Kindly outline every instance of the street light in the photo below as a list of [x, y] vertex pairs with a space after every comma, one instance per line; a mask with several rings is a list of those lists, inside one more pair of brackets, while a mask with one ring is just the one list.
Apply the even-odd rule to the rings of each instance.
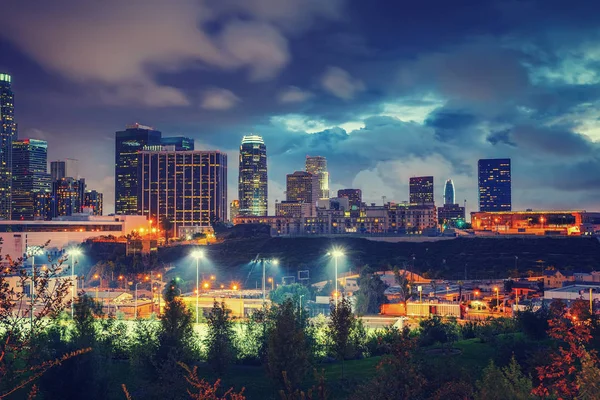
[[499, 289], [498, 287], [494, 287], [494, 291], [496, 292], [497, 304], [497, 308], [500, 313], [499, 293]]
[[74, 292], [76, 288], [76, 282], [74, 282], [74, 276], [75, 260], [76, 256], [80, 255], [82, 254], [81, 250], [77, 248], [72, 248], [74, 249], [70, 249], [67, 253], [71, 258], [71, 282], [72, 286], [71, 291], [71, 318], [74, 319]]
[[27, 249], [27, 255], [32, 257], [32, 277], [30, 289], [31, 295], [30, 323], [30, 328], [33, 332], [33, 316], [34, 312], [35, 294], [35, 256], [43, 253], [42, 246], [32, 246]]
[[340, 249], [334, 248], [329, 254], [334, 257], [335, 273], [335, 294], [336, 292], [335, 301], [335, 305], [337, 309], [338, 303], [338, 299], [339, 295], [338, 288], [338, 258], [344, 256], [344, 252]]
[[192, 256], [196, 259], [196, 322], [198, 325], [199, 321], [199, 260], [204, 257], [204, 252], [201, 250], [194, 250], [196, 251], [192, 252]]
[[258, 258], [254, 261], [261, 262], [262, 266], [262, 287], [263, 307], [265, 306], [266, 302], [266, 262], [270, 262], [274, 265], [278, 265], [279, 261], [276, 259], [260, 258]]

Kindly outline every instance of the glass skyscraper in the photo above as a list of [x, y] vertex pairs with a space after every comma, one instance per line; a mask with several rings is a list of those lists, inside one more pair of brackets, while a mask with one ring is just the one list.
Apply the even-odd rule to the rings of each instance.
[[161, 132], [157, 131], [150, 127], [138, 124], [134, 124], [126, 126], [126, 130], [116, 132], [115, 173], [115, 214], [128, 215], [134, 215], [138, 214], [138, 154], [146, 146], [161, 146]]
[[52, 185], [53, 202], [52, 218], [59, 216], [70, 216], [75, 213], [81, 213], [83, 207], [86, 184], [84, 179], [75, 179], [71, 177], [66, 177], [53, 182]]
[[12, 219], [17, 220], [33, 220], [35, 216], [35, 205], [34, 194], [50, 192], [51, 188], [51, 178], [47, 171], [47, 150], [48, 146], [46, 141], [34, 139], [13, 140], [12, 149]]
[[316, 204], [320, 194], [321, 193], [320, 188], [319, 175], [308, 172], [302, 171], [297, 171], [292, 174], [288, 174], [286, 177], [286, 202], [292, 202], [305, 203], [309, 205], [310, 215], [314, 216], [316, 212]]
[[453, 181], [450, 179], [448, 179], [445, 184], [444, 193], [444, 205], [449, 205], [456, 204], [455, 201], [455, 191]]
[[479, 211], [511, 211], [512, 207], [511, 192], [511, 159], [482, 159], [478, 161]]
[[96, 215], [103, 216], [103, 194], [95, 190], [86, 190], [84, 194], [83, 207], [92, 209], [92, 215]]
[[227, 221], [227, 154], [217, 151], [175, 151], [166, 149], [159, 151], [140, 151], [139, 214], [143, 215], [160, 225], [165, 219], [172, 223], [175, 234], [178, 235], [180, 227], [210, 227], [214, 221]]
[[239, 159], [239, 177], [238, 184], [240, 208], [239, 213], [240, 216], [266, 216], [268, 211], [268, 189], [267, 160], [266, 147], [262, 137], [257, 135], [249, 135], [243, 137], [240, 148]]
[[11, 219], [11, 199], [12, 177], [12, 142], [17, 139], [17, 125], [14, 118], [14, 96], [11, 85], [12, 79], [10, 74], [0, 73], [0, 219]]
[[434, 205], [434, 176], [424, 176], [422, 177], [411, 177], [409, 181], [409, 199], [411, 204], [426, 205]]
[[310, 173], [318, 177], [319, 187], [319, 194], [318, 192], [319, 199], [329, 199], [330, 195], [329, 188], [329, 174], [327, 168], [327, 161], [325, 157], [321, 156], [306, 156], [306, 172]]

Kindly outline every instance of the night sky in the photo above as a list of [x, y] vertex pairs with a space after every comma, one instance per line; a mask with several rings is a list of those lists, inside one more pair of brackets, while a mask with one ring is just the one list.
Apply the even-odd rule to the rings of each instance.
[[196, 149], [218, 149], [229, 152], [229, 201], [237, 197], [237, 155], [241, 136], [252, 132], [264, 136], [269, 156], [269, 203], [284, 199], [285, 174], [303, 169], [306, 154], [328, 157], [332, 189], [360, 187], [367, 202], [407, 201], [409, 176], [435, 175], [436, 203], [441, 204], [445, 179], [454, 179], [457, 202], [467, 198], [469, 211], [476, 209], [478, 158], [511, 157], [513, 164], [513, 209], [547, 208], [600, 210], [600, 111], [600, 1], [493, 1], [193, 0], [58, 0], [46, 1], [8, 0], [1, 3], [0, 70], [12, 74], [20, 138], [37, 138], [49, 141], [49, 160], [68, 157], [80, 159], [80, 172], [90, 187], [104, 192], [105, 212], [114, 210], [114, 132], [133, 122], [151, 125], [166, 135], [188, 135], [196, 140]]

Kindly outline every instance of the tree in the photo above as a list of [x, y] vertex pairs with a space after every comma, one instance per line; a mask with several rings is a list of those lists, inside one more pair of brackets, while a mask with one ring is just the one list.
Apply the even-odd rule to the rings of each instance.
[[328, 330], [333, 341], [333, 348], [337, 359], [342, 361], [342, 379], [344, 376], [344, 360], [349, 356], [349, 340], [352, 328], [357, 320], [352, 312], [350, 301], [344, 295], [336, 305], [333, 301], [330, 304], [330, 320], [328, 326]]
[[400, 272], [400, 268], [396, 267], [395, 266], [393, 270], [395, 278], [395, 282], [398, 286], [400, 291], [399, 292], [401, 302], [405, 301], [408, 298], [406, 289], [409, 287], [410, 283], [407, 276], [406, 270]]
[[492, 360], [484, 370], [482, 379], [477, 382], [477, 392], [474, 400], [502, 400], [506, 399], [523, 400], [533, 399], [531, 394], [532, 388], [532, 380], [523, 374], [517, 361], [513, 356], [508, 366], [501, 369], [495, 366]]
[[269, 334], [267, 355], [268, 365], [268, 371], [271, 377], [282, 386], [285, 384], [284, 371], [292, 387], [297, 387], [306, 374], [309, 365], [310, 351], [308, 340], [304, 331], [305, 325], [302, 315], [289, 298], [274, 311], [274, 325]]
[[439, 316], [434, 316], [433, 318], [425, 319], [420, 322], [421, 333], [420, 338], [422, 346], [429, 346], [440, 342], [443, 350], [447, 343], [449, 349], [458, 338], [459, 329], [455, 320], [444, 323]]
[[295, 283], [288, 285], [279, 285], [275, 290], [271, 292], [270, 297], [271, 301], [277, 304], [282, 304], [285, 300], [289, 298], [293, 300], [295, 304], [299, 303], [301, 296], [305, 305], [310, 296], [310, 291], [303, 285]]
[[581, 372], [577, 376], [576, 381], [579, 391], [576, 400], [597, 400], [600, 392], [600, 370], [590, 354], [586, 352], [581, 360], [582, 364]]
[[207, 315], [208, 331], [205, 341], [207, 351], [207, 361], [218, 374], [222, 374], [226, 369], [229, 364], [235, 357], [236, 353], [234, 343], [235, 335], [230, 317], [230, 310], [226, 308], [224, 301], [219, 304], [215, 299], [212, 311]]
[[171, 234], [173, 229], [173, 225], [172, 221], [167, 218], [163, 218], [160, 223], [161, 225], [161, 229], [163, 230], [165, 237], [166, 244], [168, 245]]
[[359, 315], [372, 314], [376, 314], [380, 313], [381, 304], [386, 303], [387, 299], [384, 293], [388, 286], [383, 282], [378, 274], [370, 273], [368, 265], [362, 272], [358, 282], [359, 290], [357, 291], [356, 310]]

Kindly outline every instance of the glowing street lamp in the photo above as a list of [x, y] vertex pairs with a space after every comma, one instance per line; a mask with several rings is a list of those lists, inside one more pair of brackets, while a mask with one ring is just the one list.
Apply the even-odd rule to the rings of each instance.
[[77, 248], [72, 248], [74, 249], [69, 250], [67, 254], [71, 257], [71, 285], [72, 283], [71, 292], [71, 318], [74, 319], [74, 292], [76, 288], [76, 280], [74, 283], [74, 277], [75, 259], [77, 256], [82, 254], [81, 250]]
[[262, 266], [262, 287], [263, 307], [265, 306], [266, 302], [266, 263], [269, 262], [273, 264], [274, 265], [278, 265], [279, 261], [276, 259], [261, 258], [257, 260], [257, 261], [261, 262]]
[[335, 292], [336, 296], [334, 297], [336, 309], [338, 305], [339, 290], [338, 292], [338, 258], [344, 256], [344, 252], [340, 249], [335, 248], [327, 255], [330, 255], [334, 257], [335, 272]]
[[33, 332], [33, 316], [34, 312], [35, 294], [35, 256], [43, 254], [43, 248], [40, 246], [31, 246], [27, 248], [27, 255], [32, 258], [32, 269], [31, 292], [31, 298], [30, 321], [30, 327]]
[[204, 252], [201, 250], [194, 250], [196, 251], [192, 252], [192, 258], [193, 256], [196, 260], [196, 322], [198, 325], [199, 321], [199, 262], [201, 258], [204, 258]]
[[497, 307], [498, 311], [500, 311], [499, 294], [499, 289], [498, 287], [494, 287], [494, 291], [496, 292], [497, 303]]

